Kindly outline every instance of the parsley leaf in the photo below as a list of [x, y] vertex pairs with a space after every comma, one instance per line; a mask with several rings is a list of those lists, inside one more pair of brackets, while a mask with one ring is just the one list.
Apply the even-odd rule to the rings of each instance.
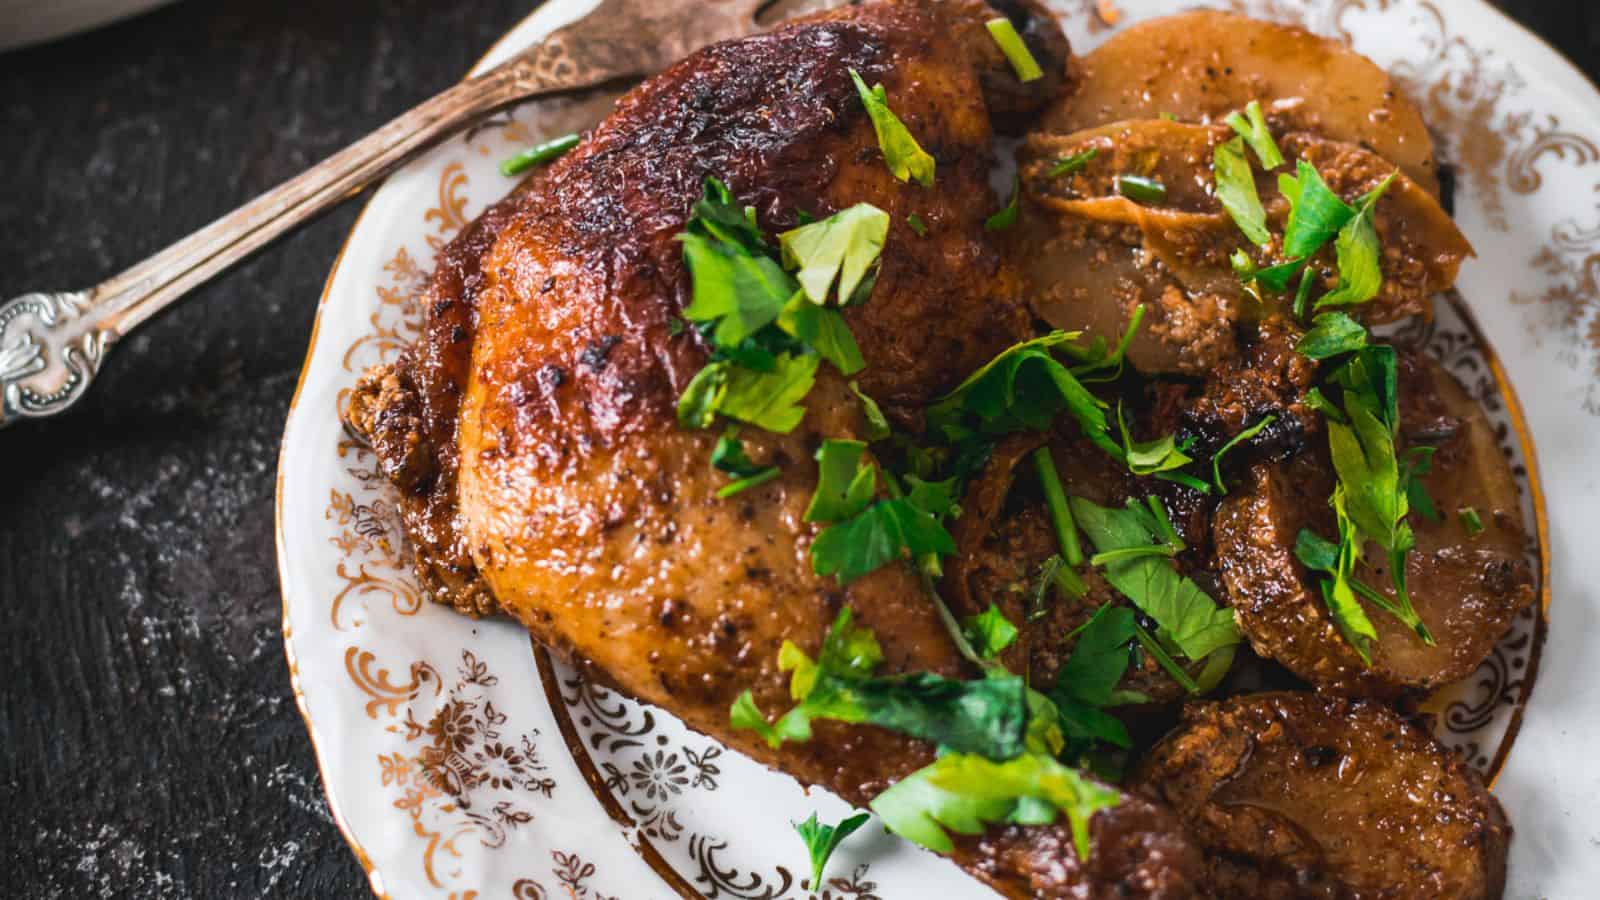
[[1315, 308], [1366, 303], [1378, 294], [1382, 285], [1379, 239], [1374, 222], [1374, 211], [1377, 203], [1398, 175], [1398, 170], [1371, 192], [1360, 200], [1358, 212], [1340, 229], [1336, 242], [1339, 282], [1336, 288], [1317, 300]]
[[711, 460], [713, 467], [732, 476], [734, 480], [717, 491], [717, 496], [724, 499], [765, 483], [777, 477], [781, 473], [777, 466], [758, 466], [747, 457], [742, 443], [737, 436], [737, 426], [730, 426], [718, 440], [713, 449]]
[[849, 327], [838, 310], [822, 307], [808, 301], [802, 293], [797, 292], [782, 309], [776, 321], [778, 327], [797, 340], [808, 346], [831, 363], [845, 376], [855, 375], [865, 367], [865, 361]]
[[1044, 75], [1037, 61], [1010, 21], [1004, 17], [997, 17], [987, 21], [985, 25], [990, 35], [1010, 63], [1019, 80], [1025, 83], [1040, 79]]
[[867, 444], [859, 441], [838, 439], [827, 439], [823, 443], [815, 455], [819, 465], [819, 475], [816, 489], [803, 518], [809, 522], [834, 522], [850, 518], [858, 513], [870, 503], [876, 490], [876, 468], [869, 463], [863, 464], [861, 459]]
[[1219, 493], [1225, 495], [1227, 490], [1220, 473], [1220, 465], [1223, 458], [1228, 452], [1238, 445], [1252, 439], [1277, 420], [1275, 415], [1268, 415], [1253, 425], [1246, 428], [1227, 441], [1212, 457], [1212, 466], [1213, 482], [1217, 488]]
[[889, 438], [892, 434], [892, 430], [880, 407], [873, 398], [863, 392], [856, 381], [849, 381], [849, 388], [861, 404], [863, 417], [866, 424], [866, 436], [869, 443]]
[[950, 440], [960, 440], [976, 433], [995, 436], [1021, 431], [1047, 431], [1058, 412], [1069, 412], [1093, 441], [1119, 458], [1122, 449], [1109, 439], [1104, 405], [1064, 366], [1049, 351], [1076, 338], [1078, 334], [1056, 331], [1010, 347], [963, 381], [956, 389], [927, 408], [927, 420], [930, 430]]
[[1141, 442], [1134, 441], [1124, 420], [1122, 408], [1119, 402], [1117, 417], [1125, 460], [1130, 472], [1136, 475], [1151, 475], [1181, 468], [1194, 461], [1177, 447], [1175, 436], [1171, 434], [1156, 440]]
[[949, 753], [890, 787], [869, 805], [891, 831], [926, 848], [946, 854], [954, 848], [946, 829], [968, 835], [980, 834], [988, 824], [1011, 822], [1046, 824], [1065, 813], [1074, 837], [1074, 846], [1080, 859], [1087, 859], [1090, 853], [1089, 822], [1094, 813], [1120, 803], [1119, 792], [1091, 781], [1077, 771], [1044, 754], [1029, 754], [1001, 763], [973, 754]]
[[879, 499], [853, 517], [831, 524], [817, 536], [811, 547], [812, 568], [817, 575], [836, 575], [842, 584], [847, 584], [909, 554], [913, 560], [930, 555], [949, 555], [956, 551], [954, 540], [936, 515], [918, 507], [910, 498]]
[[[1358, 537], [1348, 517], [1341, 514], [1338, 518], [1341, 539], [1337, 544], [1327, 541], [1308, 529], [1302, 529], [1297, 536], [1295, 555], [1307, 568], [1333, 576], [1320, 582], [1322, 595], [1337, 628], [1365, 663], [1371, 664], [1371, 646], [1378, 638], [1377, 632], [1352, 590], [1353, 572], [1356, 559]], [[1334, 503], [1337, 510], [1343, 510], [1343, 489], [1335, 488]]]
[[[818, 356], [808, 355], [784, 354], [777, 357], [776, 369], [768, 374], [730, 365], [726, 370], [727, 376], [714, 404], [714, 412], [779, 433], [788, 433], [798, 425], [805, 413], [805, 408], [800, 404], [813, 385], [819, 362]], [[680, 399], [680, 421], [683, 406]], [[725, 364], [713, 363], [709, 368]]]
[[1296, 345], [1297, 352], [1314, 360], [1323, 360], [1367, 347], [1367, 330], [1342, 311], [1319, 314], [1313, 321], [1311, 329], [1307, 331]]
[[[1002, 761], [1024, 753], [1028, 714], [1026, 687], [1021, 676], [995, 675], [970, 681], [955, 680], [928, 672], [878, 677], [871, 674], [883, 657], [871, 630], [853, 627], [848, 607], [836, 619], [815, 662], [791, 642], [785, 642], [779, 656], [780, 669], [791, 670], [791, 695], [800, 702], [769, 726], [753, 702], [741, 696], [729, 714], [734, 726], [756, 730], [775, 748], [786, 740], [810, 740], [812, 720], [823, 719], [882, 727], [964, 753], [974, 753]], [[763, 723], [756, 726], [751, 712]]]
[[1047, 172], [1047, 176], [1052, 178], [1081, 171], [1099, 155], [1099, 148], [1093, 147], [1058, 160]]
[[1122, 721], [1102, 711], [1117, 700], [1116, 689], [1131, 662], [1129, 645], [1135, 638], [1137, 628], [1135, 611], [1125, 606], [1103, 604], [1075, 634], [1076, 642], [1068, 659], [1059, 672], [1049, 695], [1057, 708], [1061, 727], [1073, 750], [1088, 751], [1096, 741], [1125, 749], [1131, 747], [1131, 737]]
[[1262, 246], [1270, 244], [1271, 236], [1266, 223], [1266, 214], [1257, 191], [1254, 174], [1245, 155], [1244, 139], [1237, 137], [1215, 147], [1213, 155], [1213, 168], [1216, 196], [1240, 230], [1252, 243]]
[[992, 604], [981, 615], [968, 617], [963, 620], [963, 629], [975, 651], [982, 657], [988, 659], [996, 657], [1015, 642], [1019, 636], [1019, 631], [1005, 616], [996, 605]]
[[[1156, 636], [1170, 643], [1191, 660], [1199, 661], [1215, 651], [1236, 645], [1241, 639], [1231, 610], [1219, 606], [1191, 580], [1180, 575], [1164, 554], [1143, 553], [1109, 561], [1104, 568], [1108, 582], [1160, 625]], [[1177, 540], [1170, 527], [1137, 501], [1130, 500], [1125, 510], [1109, 509], [1075, 496], [1070, 502], [1078, 522], [1100, 553], [1131, 549], [1138, 550]]]
[[1014, 176], [1012, 190], [1007, 204], [1000, 210], [988, 217], [984, 224], [985, 231], [993, 232], [1009, 229], [1017, 222], [1020, 214], [1021, 183], [1019, 176]]
[[888, 233], [890, 218], [886, 212], [870, 204], [859, 203], [824, 219], [792, 229], [778, 236], [784, 265], [796, 270], [796, 276], [807, 298], [815, 304], [826, 304], [831, 290], [837, 283], [836, 302], [841, 307], [864, 300], [876, 278], [868, 277], [877, 265]]
[[1457, 510], [1458, 519], [1469, 538], [1474, 538], [1480, 535], [1485, 531], [1485, 527], [1479, 514], [1474, 507], [1462, 507]]
[[1225, 120], [1244, 141], [1248, 143], [1265, 169], [1271, 170], [1283, 165], [1285, 160], [1271, 133], [1259, 101], [1252, 100], [1247, 106], [1243, 115], [1238, 112], [1231, 113]]
[[581, 137], [575, 133], [569, 133], [523, 150], [501, 162], [499, 168], [501, 174], [509, 177], [518, 175], [538, 165], [542, 165], [555, 160], [569, 151], [579, 143]]
[[906, 216], [906, 224], [919, 236], [925, 236], [928, 230], [927, 225], [921, 217], [913, 213]]
[[850, 75], [873, 126], [887, 166], [896, 178], [902, 181], [915, 180], [924, 187], [931, 187], [934, 181], [936, 163], [933, 157], [924, 151], [903, 123], [887, 105], [885, 88], [881, 83], [869, 89], [856, 70], [850, 69]]
[[830, 857], [839, 844], [871, 819], [869, 814], [861, 813], [845, 819], [836, 826], [821, 825], [814, 811], [805, 822], [791, 823], [806, 845], [812, 868], [811, 873], [810, 890], [815, 894], [821, 894], [822, 876]]
[[1167, 190], [1165, 185], [1158, 180], [1144, 176], [1129, 174], [1118, 175], [1116, 184], [1118, 193], [1122, 196], [1144, 204], [1161, 204], [1167, 199]]
[[1280, 191], [1291, 204], [1283, 242], [1283, 253], [1286, 258], [1298, 260], [1312, 255], [1332, 238], [1356, 215], [1356, 211], [1331, 190], [1314, 167], [1303, 159], [1297, 165], [1298, 176], [1279, 175]]
[[719, 242], [691, 231], [679, 235], [693, 282], [692, 302], [683, 312], [684, 318], [694, 322], [716, 322], [712, 335], [716, 343], [723, 346], [736, 345], [778, 317], [786, 301], [794, 292], [794, 281], [771, 257], [751, 255], [735, 245]]

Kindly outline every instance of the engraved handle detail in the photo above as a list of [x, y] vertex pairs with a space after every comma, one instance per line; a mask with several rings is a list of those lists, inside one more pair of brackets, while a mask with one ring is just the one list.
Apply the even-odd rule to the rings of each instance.
[[68, 293], [32, 293], [15, 299], [0, 307], [0, 428], [19, 419], [50, 416], [70, 405], [81, 396], [100, 365], [116, 334], [99, 328], [85, 316], [92, 304], [89, 292]]

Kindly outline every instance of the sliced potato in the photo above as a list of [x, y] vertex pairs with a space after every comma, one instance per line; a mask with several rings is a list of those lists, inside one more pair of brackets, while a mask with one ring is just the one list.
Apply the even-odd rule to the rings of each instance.
[[1043, 118], [1042, 130], [1068, 133], [1123, 120], [1157, 118], [1164, 114], [1195, 122], [1219, 121], [1256, 99], [1262, 103], [1276, 132], [1304, 130], [1333, 140], [1361, 145], [1396, 163], [1414, 182], [1436, 197], [1439, 189], [1433, 143], [1417, 107], [1384, 70], [1346, 45], [1293, 26], [1278, 25], [1222, 11], [1197, 11], [1145, 21], [1115, 36], [1080, 61], [1078, 89], [1064, 96]]
[[[1337, 533], [1328, 503], [1335, 481], [1324, 443], [1284, 464], [1256, 466], [1246, 486], [1219, 506], [1214, 527], [1218, 563], [1241, 626], [1258, 653], [1274, 659], [1316, 686], [1345, 694], [1391, 696], [1425, 692], [1466, 677], [1486, 658], [1517, 612], [1533, 599], [1533, 581], [1514, 479], [1482, 409], [1439, 364], [1419, 354], [1404, 354], [1401, 374], [1402, 444], [1436, 446], [1432, 472], [1422, 479], [1442, 518], [1433, 523], [1414, 510], [1409, 518], [1418, 545], [1407, 557], [1407, 579], [1415, 608], [1437, 641], [1428, 647], [1395, 618], [1369, 605], [1368, 613], [1379, 635], [1368, 668], [1338, 631], [1321, 596], [1317, 581], [1294, 557], [1294, 544], [1302, 527], [1329, 538]], [[1371, 545], [1365, 556], [1377, 566], [1362, 580], [1392, 596], [1382, 550]], [[1457, 511], [1469, 507], [1477, 511], [1486, 531], [1470, 536]]]
[[[1143, 372], [1200, 375], [1213, 370], [1236, 353], [1235, 325], [1283, 311], [1292, 298], [1268, 293], [1260, 299], [1245, 290], [1230, 260], [1242, 248], [1259, 267], [1277, 262], [1278, 236], [1266, 249], [1251, 244], [1214, 197], [1212, 163], [1215, 146], [1232, 138], [1232, 129], [1159, 120], [1121, 122], [1069, 135], [1034, 134], [1018, 152], [1026, 199], [1022, 223], [1010, 238], [1031, 284], [1035, 312], [1058, 328], [1081, 329], [1114, 341], [1126, 328], [1135, 307], [1146, 305], [1146, 319], [1130, 348], [1129, 359]], [[1378, 203], [1373, 216], [1381, 244], [1382, 288], [1376, 298], [1350, 310], [1368, 323], [1430, 313], [1432, 295], [1453, 285], [1461, 262], [1473, 249], [1433, 197], [1406, 176], [1398, 176]], [[1366, 150], [1299, 132], [1279, 138], [1287, 157], [1311, 162], [1338, 195], [1354, 202], [1394, 172], [1393, 165]], [[1257, 187], [1272, 234], [1282, 236], [1290, 206], [1279, 190], [1277, 174], [1256, 169]], [[1121, 194], [1119, 183], [1130, 174], [1151, 179], [1165, 187], [1162, 200], [1141, 202]], [[1335, 245], [1331, 240], [1311, 261], [1322, 293], [1337, 286]], [[1076, 171], [1055, 176], [1057, 162], [1092, 149], [1098, 154]]]
[[1232, 898], [1446, 898], [1484, 900], [1502, 897], [1510, 829], [1502, 809], [1475, 772], [1428, 734], [1380, 703], [1303, 693], [1263, 693], [1189, 706], [1183, 724], [1153, 749], [1133, 776], [1134, 790], [1165, 801], [1175, 810], [1206, 853], [1213, 895]]

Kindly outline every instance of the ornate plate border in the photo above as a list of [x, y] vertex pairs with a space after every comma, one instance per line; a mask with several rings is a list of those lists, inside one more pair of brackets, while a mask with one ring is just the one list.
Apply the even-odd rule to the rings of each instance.
[[[469, 755], [448, 753], [449, 735], [441, 746], [437, 732], [447, 733], [453, 716], [457, 727], [471, 730], [477, 739], [475, 752], [497, 746], [494, 763], [505, 785], [490, 787], [505, 794], [550, 797], [558, 785], [581, 777], [602, 800], [599, 818], [605, 826], [585, 841], [581, 832], [594, 832], [594, 823], [565, 835], [564, 847], [542, 847], [540, 865], [529, 867], [530, 875], [507, 882], [514, 896], [545, 897], [549, 883], [576, 896], [603, 898], [601, 883], [638, 889], [648, 875], [627, 850], [618, 855], [626, 845], [645, 855], [644, 860], [676, 892], [688, 896], [782, 896], [788, 893], [793, 877], [781, 866], [774, 866], [770, 883], [751, 870], [747, 876], [732, 868], [720, 868], [714, 853], [722, 848], [710, 837], [689, 850], [702, 859], [698, 889], [681, 876], [669, 875], [661, 854], [650, 860], [650, 816], [637, 817], [618, 804], [594, 765], [585, 751], [576, 759], [554, 760], [540, 748], [558, 736], [569, 744], [578, 732], [566, 710], [574, 704], [563, 698], [538, 715], [512, 716], [494, 708], [491, 694], [507, 671], [491, 672], [488, 663], [464, 649], [454, 678], [441, 673], [437, 664], [420, 659], [408, 664], [406, 676], [392, 676], [376, 652], [351, 645], [341, 658], [346, 682], [359, 690], [369, 719], [392, 719], [385, 732], [447, 751], [426, 766], [426, 756], [391, 753], [386, 767], [379, 756], [380, 786], [397, 792], [392, 807], [408, 811], [412, 833], [399, 839], [422, 844], [426, 882], [419, 884], [406, 877], [385, 878], [378, 873], [378, 862], [365, 850], [338, 800], [348, 792], [338, 786], [348, 778], [341, 769], [333, 779], [335, 761], [329, 748], [339, 741], [318, 726], [327, 716], [315, 714], [295, 648], [297, 635], [290, 627], [291, 571], [284, 486], [296, 416], [319, 345], [324, 341], [324, 313], [354, 238], [368, 222], [367, 212], [384, 212], [379, 203], [391, 192], [387, 188], [369, 204], [334, 266], [318, 312], [311, 348], [293, 401], [279, 470], [278, 535], [281, 574], [285, 592], [285, 639], [297, 701], [307, 720], [330, 793], [330, 807], [381, 897], [388, 896], [391, 888], [407, 896], [429, 894], [463, 898], [478, 896], [475, 888], [465, 887], [461, 874], [480, 861], [461, 845], [464, 835], [490, 836], [506, 848], [512, 834], [532, 820], [535, 813], [517, 806], [479, 805], [476, 811], [465, 810], [469, 803], [453, 800], [449, 781], [433, 784], [427, 771], [479, 779], [486, 783], [500, 776], [484, 774], [487, 763], [475, 762]], [[1600, 158], [1591, 139], [1561, 130], [1554, 113], [1544, 122], [1535, 122], [1530, 114], [1503, 114], [1496, 109], [1514, 92], [1506, 86], [1521, 78], [1509, 64], [1499, 81], [1484, 74], [1492, 53], [1476, 51], [1445, 30], [1445, 17], [1432, 2], [1409, 3], [1404, 0], [1339, 0], [1329, 3], [1295, 2], [1291, 0], [1262, 0], [1243, 4], [1257, 12], [1308, 21], [1314, 26], [1349, 35], [1351, 18], [1366, 14], [1384, 14], [1409, 5], [1419, 10], [1417, 21], [1425, 28], [1436, 25], [1436, 34], [1427, 44], [1432, 62], [1413, 63], [1412, 77], [1420, 80], [1439, 73], [1442, 59], [1463, 53], [1459, 77], [1447, 73], [1440, 83], [1452, 85], [1440, 96], [1429, 95], [1430, 112], [1451, 124], [1469, 123], [1468, 133], [1481, 132], [1465, 144], [1478, 148], [1464, 171], [1466, 190], [1482, 190], [1499, 199], [1489, 205], [1489, 226], [1504, 229], [1508, 216], [1504, 200], [1509, 195], [1531, 195], [1545, 186], [1538, 163], [1547, 157], [1584, 166]], [[386, 575], [383, 563], [398, 564], [402, 550], [380, 502], [360, 503], [352, 492], [341, 499], [336, 495], [322, 512], [324, 520], [335, 524], [337, 533], [331, 540], [347, 558], [360, 557], [353, 571], [340, 565], [336, 568], [342, 587], [332, 600], [331, 622], [337, 631], [341, 615], [376, 599], [389, 603], [395, 612], [415, 613], [421, 603], [394, 564]], [[1571, 339], [1587, 328], [1589, 312], [1600, 302], [1590, 267], [1597, 257], [1583, 255], [1588, 241], [1600, 243], [1600, 230], [1555, 222], [1552, 256], [1531, 261], [1534, 268], [1549, 276], [1540, 293], [1545, 305], [1563, 308], [1560, 332], [1569, 343], [1560, 360], [1570, 371], [1583, 363], [1582, 349], [1570, 346]], [[388, 352], [406, 339], [403, 323], [417, 311], [409, 307], [410, 291], [422, 276], [413, 259], [408, 260], [403, 249], [382, 266], [388, 284], [377, 287], [380, 309], [370, 320], [370, 330], [355, 341], [379, 352]], [[440, 163], [439, 153], [407, 170], [408, 174], [431, 165], [437, 172], [437, 204], [427, 211], [426, 222], [435, 233], [427, 236], [426, 245], [436, 248], [448, 233], [467, 220], [465, 189], [470, 165]], [[556, 1], [546, 6], [502, 40], [491, 54], [505, 52], [507, 46], [546, 30], [554, 21], [575, 16], [585, 4]], [[1500, 750], [1482, 763], [1497, 773], [1505, 762], [1505, 750], [1517, 730], [1538, 662], [1536, 653], [1523, 674], [1514, 699], [1516, 707]], [[824, 896], [870, 897], [876, 886], [865, 880], [865, 868], [857, 867], [852, 877], [824, 886]], [[1063, 11], [1070, 26], [1080, 33], [1094, 31], [1099, 23], [1092, 0], [1076, 0]], [[516, 118], [490, 123], [504, 145], [526, 141], [533, 132], [520, 112]], [[547, 691], [558, 695], [551, 661], [538, 653], [536, 673], [523, 650], [518, 677], [540, 678]], [[1529, 432], [1513, 395], [1506, 393], [1508, 420], [1523, 446], [1529, 446]], [[441, 814], [469, 824], [455, 834], [424, 817]], [[1550, 548], [1548, 524], [1542, 506], [1534, 511], [1542, 548]], [[517, 639], [492, 625], [481, 625], [473, 631], [503, 632], [482, 637], [496, 644]], [[1551, 585], [1548, 554], [1542, 560], [1543, 607], [1548, 605]], [[1474, 0], [1472, 15], [1504, 24], [1505, 19]], [[1505, 383], [1504, 367], [1493, 357], [1483, 361], [1494, 381]], [[1579, 385], [1584, 409], [1596, 413], [1593, 385]], [[1545, 624], [1539, 616], [1528, 634], [1534, 648], [1542, 641]], [[1592, 94], [1592, 89], [1563, 62], [1556, 68]], [[491, 153], [487, 144], [473, 145], [477, 133], [468, 136], [467, 144], [481, 156]], [[436, 703], [424, 711], [425, 721], [418, 721], [412, 707], [430, 700]], [[1531, 453], [1527, 458], [1531, 483], [1537, 486], [1537, 473]], [[359, 453], [353, 446], [341, 445], [339, 456]], [[306, 526], [315, 521], [314, 515], [292, 520]], [[344, 356], [347, 371], [355, 348], [354, 343]], [[490, 655], [500, 658], [508, 649], [498, 645]], [[1505, 119], [1503, 129], [1489, 129], [1498, 117]], [[652, 759], [665, 763], [669, 755], [658, 751]], [[1470, 333], [1478, 330], [1469, 317], [1464, 326]], [[381, 841], [393, 841], [394, 835], [380, 832]], [[1163, 4], [1129, 3], [1127, 7]], [[528, 683], [507, 677], [506, 683]], [[1503, 222], [1495, 223], [1496, 207]], [[450, 878], [449, 866], [455, 866], [455, 876]], [[1452, 16], [1465, 13], [1452, 7]], [[601, 872], [597, 860], [608, 868]], [[518, 719], [507, 727], [507, 718]], [[770, 890], [781, 882], [782, 890]], [[1494, 140], [1482, 141], [1484, 133]], [[1600, 343], [1600, 333], [1591, 338]]]

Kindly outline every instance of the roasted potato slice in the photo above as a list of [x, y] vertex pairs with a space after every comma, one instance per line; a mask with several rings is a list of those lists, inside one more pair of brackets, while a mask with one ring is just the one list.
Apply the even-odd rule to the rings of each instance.
[[[1129, 360], [1142, 371], [1199, 375], [1213, 370], [1237, 351], [1235, 324], [1283, 311], [1292, 298], [1280, 295], [1257, 297], [1245, 289], [1229, 258], [1243, 248], [1260, 267], [1275, 264], [1280, 237], [1263, 249], [1249, 242], [1214, 196], [1212, 163], [1215, 146], [1234, 137], [1230, 128], [1160, 120], [1122, 122], [1068, 135], [1037, 133], [1027, 139], [1018, 153], [1026, 200], [1022, 222], [1010, 239], [1031, 283], [1035, 312], [1055, 326], [1117, 339], [1140, 304], [1147, 305], [1146, 318], [1129, 351]], [[1351, 310], [1367, 322], [1383, 322], [1431, 312], [1432, 295], [1451, 286], [1471, 246], [1431, 194], [1402, 174], [1391, 185], [1375, 209], [1383, 284], [1378, 297]], [[1354, 201], [1396, 171], [1391, 163], [1362, 148], [1296, 132], [1278, 136], [1287, 158], [1309, 161], [1340, 197]], [[1291, 206], [1279, 191], [1277, 174], [1256, 168], [1257, 186], [1272, 234], [1282, 235]], [[1165, 191], [1162, 200], [1142, 202], [1122, 195], [1118, 187], [1126, 175], [1159, 181]], [[1337, 286], [1334, 242], [1330, 241], [1310, 262], [1324, 292]], [[1059, 161], [1093, 149], [1098, 154], [1074, 171], [1055, 175]]]
[[1409, 178], [1436, 197], [1439, 190], [1433, 143], [1418, 108], [1383, 69], [1339, 41], [1321, 37], [1299, 27], [1269, 23], [1233, 13], [1206, 10], [1164, 17], [1138, 24], [1117, 35], [1079, 61], [1077, 90], [1063, 96], [1043, 117], [1042, 130], [1068, 133], [1123, 120], [1154, 119], [1166, 113], [1184, 121], [1215, 122], [1259, 99], [1276, 131], [1305, 130], [1332, 140], [1361, 145], [1396, 163]]
[[1183, 723], [1144, 758], [1132, 778], [1133, 789], [1170, 804], [1205, 851], [1214, 896], [1233, 898], [1443, 898], [1485, 900], [1502, 896], [1511, 829], [1500, 806], [1476, 773], [1424, 731], [1378, 702], [1298, 692], [1249, 694], [1218, 703], [1193, 703], [1186, 709]]
[[[1256, 466], [1246, 486], [1219, 506], [1215, 521], [1215, 544], [1219, 566], [1241, 626], [1256, 650], [1321, 688], [1354, 695], [1395, 696], [1425, 692], [1471, 675], [1533, 594], [1532, 570], [1525, 556], [1525, 536], [1515, 482], [1482, 409], [1438, 363], [1418, 353], [1401, 355], [1400, 383], [1402, 445], [1438, 447], [1430, 473], [1422, 479], [1442, 518], [1434, 523], [1413, 510], [1409, 519], [1418, 543], [1407, 559], [1407, 576], [1415, 608], [1438, 642], [1428, 647], [1397, 619], [1371, 607], [1368, 613], [1379, 635], [1368, 667], [1339, 633], [1321, 597], [1316, 578], [1294, 558], [1295, 537], [1307, 526], [1326, 538], [1337, 533], [1328, 503], [1335, 481], [1325, 444], [1284, 464]], [[1382, 551], [1372, 546], [1366, 557], [1378, 565], [1362, 579], [1391, 596]], [[1457, 511], [1469, 508], [1477, 512], [1486, 530], [1470, 535]]]

